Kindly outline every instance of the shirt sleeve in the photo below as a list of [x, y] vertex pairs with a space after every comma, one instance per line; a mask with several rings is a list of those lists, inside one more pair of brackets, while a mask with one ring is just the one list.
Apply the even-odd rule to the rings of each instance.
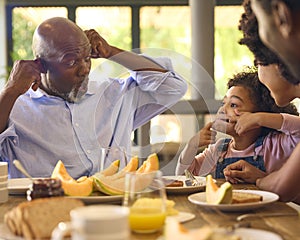
[[184, 174], [184, 170], [189, 168], [189, 167], [194, 160], [198, 150], [198, 135], [195, 135], [186, 145], [182, 151], [178, 159], [177, 165], [176, 166], [175, 175], [182, 175]]
[[[213, 172], [215, 169], [216, 163], [218, 159], [218, 154], [219, 152], [217, 151], [218, 147], [222, 141], [218, 140], [217, 143], [209, 145], [205, 150], [197, 155], [194, 155], [193, 158], [189, 155], [189, 162], [181, 162], [184, 158], [184, 154], [189, 151], [187, 145], [186, 148], [186, 152], [183, 151], [178, 160], [178, 162], [176, 168], [176, 175], [179, 175], [183, 173], [185, 169], [189, 169], [194, 175], [204, 176], [208, 174]], [[192, 154], [193, 148], [191, 148], [189, 154]]]
[[276, 132], [272, 132], [265, 138], [263, 146], [263, 152], [266, 170], [268, 172], [272, 172], [279, 169], [287, 160], [294, 150], [296, 146], [300, 141], [300, 117], [294, 115], [282, 113], [283, 118], [283, 122], [281, 128]]
[[6, 149], [8, 148], [4, 146], [8, 146], [11, 144], [4, 144], [4, 142], [9, 141], [11, 141], [12, 144], [17, 144], [18, 142], [18, 137], [15, 131], [15, 129], [14, 124], [10, 124], [8, 128], [0, 134], [0, 156], [3, 157], [7, 157], [7, 156], [9, 149]]
[[283, 120], [282, 127], [278, 130], [282, 132], [283, 132], [288, 135], [293, 135], [296, 137], [300, 137], [300, 117], [295, 115], [288, 114], [282, 113], [281, 115], [283, 116]]
[[144, 124], [157, 115], [163, 112], [170, 107], [180, 100], [184, 95], [187, 90], [187, 84], [185, 80], [178, 74], [174, 70], [171, 63], [170, 59], [166, 58], [157, 58], [153, 59], [150, 59], [169, 71], [165, 72], [151, 71], [131, 71], [131, 76], [137, 83], [138, 88], [137, 101], [134, 124], [134, 129]]

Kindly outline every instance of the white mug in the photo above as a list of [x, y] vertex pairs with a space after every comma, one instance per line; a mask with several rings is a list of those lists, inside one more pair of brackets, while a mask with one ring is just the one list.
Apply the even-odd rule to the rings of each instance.
[[57, 227], [53, 230], [51, 240], [60, 240], [64, 238], [67, 234], [71, 232], [71, 239], [74, 240], [128, 240], [130, 235], [129, 222], [128, 224], [129, 209], [125, 207], [116, 205], [93, 205], [81, 207], [74, 209], [70, 212], [71, 222], [63, 222], [59, 223]]
[[7, 185], [6, 187], [0, 188], [0, 203], [3, 203], [8, 201], [8, 190]]
[[8, 166], [7, 162], [0, 162], [0, 203], [3, 203], [8, 201]]
[[8, 173], [8, 163], [6, 162], [0, 162], [0, 176], [3, 177], [7, 177]]

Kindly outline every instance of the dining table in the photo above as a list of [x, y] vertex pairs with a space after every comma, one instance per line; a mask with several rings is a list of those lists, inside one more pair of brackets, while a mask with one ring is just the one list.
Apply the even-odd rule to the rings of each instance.
[[[239, 226], [254, 229], [263, 230], [274, 233], [281, 237], [284, 240], [300, 240], [300, 221], [299, 212], [286, 203], [279, 201], [275, 201], [270, 204], [254, 209], [230, 212], [232, 211], [223, 211], [216, 208], [207, 207], [195, 204], [188, 200], [188, 196], [193, 193], [167, 193], [167, 198], [175, 202], [174, 208], [180, 212], [190, 213], [195, 216], [191, 219], [181, 223], [186, 229], [191, 230], [207, 225], [214, 227], [229, 228], [227, 227]], [[22, 202], [27, 201], [25, 195], [10, 195], [7, 202], [0, 204], [0, 229], [5, 229], [4, 218], [4, 214], [8, 211]], [[164, 233], [162, 228], [162, 230], [154, 233], [146, 234], [131, 233], [130, 240], [150, 240], [165, 239], [161, 237]], [[252, 184], [241, 183], [233, 185], [233, 189], [253, 190], [257, 190], [257, 187]], [[236, 218], [243, 214], [253, 214], [251, 218], [247, 218], [241, 221]], [[4, 232], [0, 230], [0, 239], [8, 239]], [[217, 184], [220, 185], [225, 181], [223, 180], [217, 180]], [[280, 214], [277, 216], [266, 216], [271, 213]], [[14, 238], [10, 237], [9, 239], [23, 239], [17, 236]], [[111, 203], [114, 204], [121, 204], [121, 200], [120, 202]], [[258, 240], [260, 238], [253, 238]]]

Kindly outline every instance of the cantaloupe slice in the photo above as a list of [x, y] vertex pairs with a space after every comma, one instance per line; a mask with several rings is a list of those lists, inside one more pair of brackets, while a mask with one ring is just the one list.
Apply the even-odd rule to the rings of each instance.
[[126, 173], [131, 172], [136, 172], [138, 180], [136, 186], [135, 185], [136, 190], [141, 190], [148, 186], [148, 185], [153, 178], [152, 172], [159, 170], [159, 160], [156, 154], [154, 153], [147, 157], [142, 166], [137, 170], [138, 164], [138, 156], [133, 157], [130, 161], [121, 171], [114, 174], [108, 176], [104, 176], [101, 172], [96, 174], [92, 176], [94, 183], [94, 189], [99, 191], [108, 195], [120, 195], [124, 194], [125, 190], [125, 177]]
[[230, 204], [232, 201], [232, 185], [228, 182], [223, 183], [219, 188], [216, 183], [214, 181], [211, 175], [208, 175], [206, 178], [206, 199], [207, 203], [214, 204]]
[[100, 172], [100, 174], [104, 175], [105, 176], [109, 176], [114, 174], [118, 172], [120, 163], [120, 160], [116, 160], [109, 165], [111, 166], [109, 166], [105, 169]]
[[77, 180], [74, 179], [70, 176], [61, 160], [59, 160], [56, 165], [52, 173], [51, 178], [56, 178], [60, 179], [62, 183], [62, 187], [64, 191], [65, 195], [72, 196], [89, 196], [93, 191], [93, 179], [90, 178], [85, 176], [82, 177]]
[[139, 161], [137, 156], [131, 158], [130, 162], [122, 169], [118, 172], [116, 172], [113, 174], [102, 174], [102, 172], [98, 173], [97, 173], [93, 176], [97, 177], [101, 177], [99, 176], [102, 175], [108, 177], [111, 181], [115, 180], [119, 178], [125, 177], [125, 176], [127, 172], [131, 172], [136, 171], [136, 170], [138, 167], [138, 161]]
[[[97, 190], [108, 195], [123, 195], [125, 192], [125, 176], [120, 178], [114, 179], [113, 180], [112, 176], [95, 175], [91, 177], [94, 179], [94, 185]], [[136, 191], [141, 191], [144, 189], [150, 184], [154, 177], [154, 173], [143, 173], [139, 174], [136, 174], [136, 183], [133, 189]]]
[[145, 173], [159, 170], [159, 161], [158, 157], [156, 153], [151, 153], [153, 154], [150, 154], [137, 171], [137, 173]]
[[138, 156], [133, 156], [135, 157], [132, 157], [128, 164], [120, 171], [126, 172], [129, 172], [136, 171], [138, 167], [139, 161]]

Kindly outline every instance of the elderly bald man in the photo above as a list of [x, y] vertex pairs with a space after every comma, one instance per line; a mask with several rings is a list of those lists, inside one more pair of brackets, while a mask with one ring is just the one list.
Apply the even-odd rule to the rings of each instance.
[[[16, 61], [10, 75], [7, 83], [0, 95], [0, 151], [1, 161], [9, 161], [10, 177], [24, 177], [12, 164], [13, 159], [19, 159], [30, 174], [34, 177], [49, 177], [58, 159], [63, 161], [70, 175], [75, 178], [95, 173], [97, 162], [99, 158], [99, 146], [122, 146], [130, 153], [132, 131], [149, 121], [153, 117], [161, 113], [180, 99], [185, 93], [187, 89], [187, 83], [173, 70], [170, 59], [164, 58], [154, 59], [122, 50], [109, 44], [94, 30], [84, 31], [71, 21], [65, 18], [56, 17], [46, 20], [39, 25], [34, 33], [32, 47], [36, 60], [24, 60]], [[88, 81], [91, 67], [91, 58], [104, 58], [115, 62], [129, 69], [131, 74], [127, 79], [97, 79], [97, 81]]]

